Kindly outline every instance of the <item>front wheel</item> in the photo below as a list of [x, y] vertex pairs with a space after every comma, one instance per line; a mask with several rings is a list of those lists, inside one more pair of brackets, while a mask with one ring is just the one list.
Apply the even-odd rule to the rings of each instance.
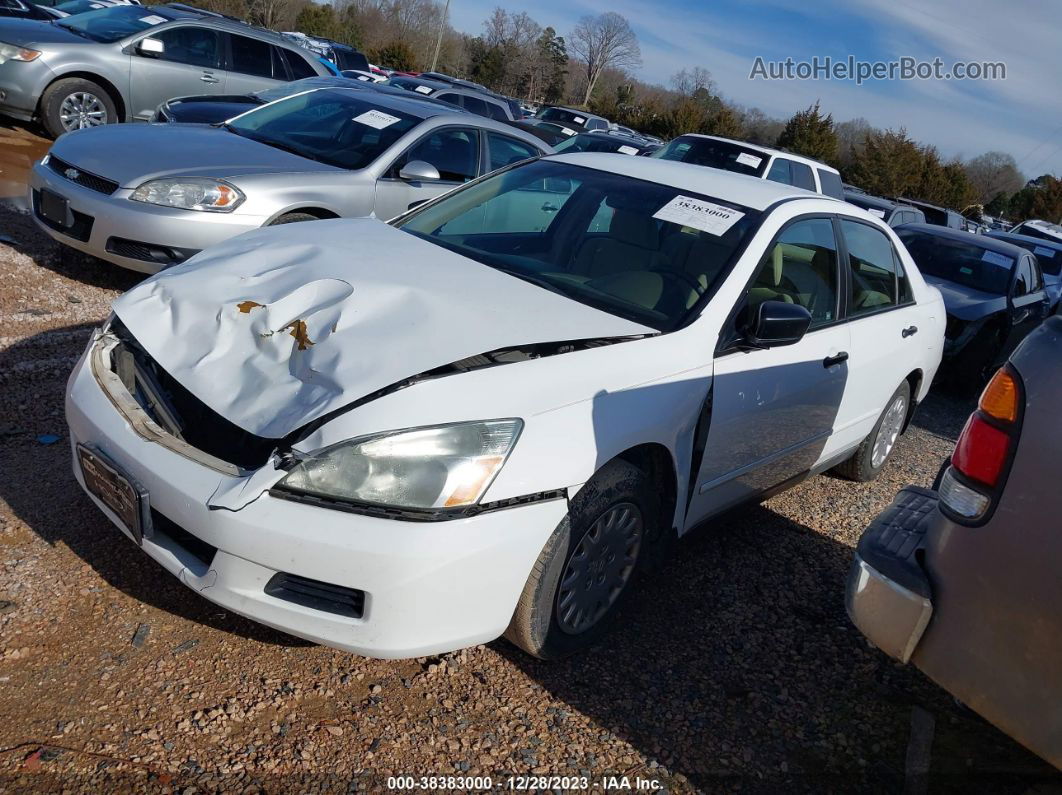
[[657, 538], [658, 502], [646, 474], [628, 462], [616, 459], [601, 469], [572, 499], [568, 514], [546, 543], [529, 576], [505, 637], [530, 655], [543, 659], [560, 658], [589, 647], [604, 633], [630, 589], [631, 582], [645, 561], [647, 540]]
[[41, 100], [41, 120], [46, 130], [53, 138], [57, 138], [64, 133], [80, 129], [114, 123], [118, 121], [115, 103], [106, 90], [92, 81], [80, 78], [68, 78], [56, 81], [45, 90]]
[[909, 383], [905, 380], [890, 398], [872, 431], [863, 441], [851, 457], [834, 468], [835, 472], [853, 481], [864, 482], [875, 479], [880, 473], [891, 456], [904, 426], [910, 405], [911, 395]]

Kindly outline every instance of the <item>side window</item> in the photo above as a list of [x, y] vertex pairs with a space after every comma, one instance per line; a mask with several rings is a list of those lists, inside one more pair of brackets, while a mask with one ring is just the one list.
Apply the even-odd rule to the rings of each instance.
[[803, 305], [812, 314], [812, 328], [834, 321], [837, 317], [838, 277], [838, 256], [832, 221], [826, 218], [813, 218], [795, 222], [785, 229], [770, 248], [761, 263], [747, 295], [747, 305], [752, 309], [767, 300]]
[[895, 210], [887, 222], [890, 227], [896, 227], [907, 223], [907, 219], [908, 215], [905, 211]]
[[822, 169], [816, 169], [818, 174], [822, 193], [833, 198], [844, 199], [844, 189], [840, 176], [836, 173]]
[[462, 102], [463, 97], [453, 93], [443, 93], [436, 95], [435, 98], [441, 101], [446, 102], [459, 107], [463, 107]]
[[316, 72], [310, 64], [299, 54], [290, 50], [285, 50], [284, 54], [293, 79], [294, 80], [317, 76]]
[[230, 33], [231, 59], [232, 57], [231, 70], [244, 74], [274, 79], [272, 51], [271, 46], [266, 42]]
[[159, 32], [153, 36], [164, 43], [164, 52], [159, 55], [158, 59], [206, 68], [216, 68], [219, 64], [219, 36], [215, 31], [191, 26], [182, 26]]
[[538, 156], [540, 152], [531, 145], [506, 136], [491, 132], [487, 134], [490, 167], [491, 171], [501, 168], [515, 162]]
[[873, 312], [897, 304], [897, 259], [891, 243], [885, 233], [868, 225], [841, 219], [841, 226], [848, 251], [851, 281], [851, 291], [849, 303], [849, 315], [856, 316]]
[[466, 95], [461, 96], [461, 105], [467, 110], [477, 115], [487, 117], [489, 113], [486, 102], [479, 98]]
[[1014, 283], [1013, 294], [1016, 297], [1027, 295], [1035, 290], [1033, 270], [1027, 257], [1022, 256], [1019, 260], [1017, 265]]
[[599, 119], [590, 119], [586, 126], [588, 130], [602, 130], [607, 129], [607, 124], [603, 120]]
[[436, 167], [443, 181], [466, 182], [477, 176], [479, 157], [479, 142], [477, 130], [458, 128], [451, 128], [435, 131], [413, 145], [391, 170], [396, 175], [402, 164], [419, 159]]
[[775, 158], [765, 179], [786, 184], [793, 184], [792, 180], [790, 167], [791, 161], [784, 158]]
[[813, 192], [817, 192], [815, 181], [811, 167], [805, 164], [794, 161], [791, 161], [791, 170], [792, 184], [796, 186]]
[[495, 120], [506, 122], [509, 121], [509, 117], [506, 113], [506, 109], [500, 104], [492, 102], [486, 102], [487, 109], [489, 117]]
[[913, 302], [913, 292], [911, 288], [910, 281], [904, 269], [899, 255], [893, 247], [893, 253], [894, 265], [897, 276], [897, 289], [898, 303], [902, 305], [908, 303]]

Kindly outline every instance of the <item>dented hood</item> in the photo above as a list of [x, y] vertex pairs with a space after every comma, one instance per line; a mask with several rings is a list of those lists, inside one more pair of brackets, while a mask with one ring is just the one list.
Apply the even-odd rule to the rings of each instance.
[[[115, 301], [114, 312], [163, 369], [219, 414], [248, 432], [277, 439], [315, 419], [396, 382], [479, 353], [534, 343], [654, 333], [650, 328], [594, 309], [476, 262], [373, 219], [306, 222], [254, 231], [210, 248], [183, 265], [157, 274]], [[400, 423], [416, 425], [416, 417], [406, 417]]]

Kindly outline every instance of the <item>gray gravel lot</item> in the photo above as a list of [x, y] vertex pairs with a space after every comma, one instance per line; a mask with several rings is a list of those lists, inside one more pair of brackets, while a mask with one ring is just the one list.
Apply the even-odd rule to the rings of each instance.
[[935, 395], [898, 447], [894, 461], [876, 483], [859, 485], [819, 476], [784, 494], [714, 522], [680, 544], [674, 559], [638, 592], [608, 640], [585, 656], [556, 663], [533, 662], [502, 641], [428, 660], [374, 661], [311, 645], [228, 614], [182, 587], [111, 527], [80, 493], [72, 479], [62, 405], [66, 375], [112, 299], [138, 278], [98, 263], [63, 259], [23, 213], [0, 207], [0, 444], [0, 791], [383, 791], [389, 775], [491, 775], [499, 788], [510, 774], [588, 776], [592, 784], [611, 774], [654, 779], [671, 791], [900, 791], [906, 786], [904, 764], [913, 706], [924, 708], [937, 720], [929, 782], [934, 791], [1062, 792], [1058, 773], [962, 707], [915, 670], [903, 668], [868, 646], [844, 615], [843, 586], [854, 543], [864, 526], [904, 483], [930, 484], [972, 405]]

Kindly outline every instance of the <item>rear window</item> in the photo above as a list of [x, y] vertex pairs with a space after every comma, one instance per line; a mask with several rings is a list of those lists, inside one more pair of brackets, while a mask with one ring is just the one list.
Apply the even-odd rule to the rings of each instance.
[[1062, 248], [1055, 248], [1050, 246], [1037, 244], [1030, 241], [1022, 241], [1011, 238], [1006, 241], [1032, 252], [1037, 259], [1044, 273], [1057, 276], [1062, 272]]
[[538, 118], [548, 121], [560, 123], [565, 125], [586, 128], [588, 118], [586, 115], [564, 109], [556, 108], [549, 108], [539, 113]]
[[300, 55], [296, 52], [289, 50], [285, 50], [284, 54], [292, 75], [292, 80], [298, 80], [311, 77], [316, 77], [317, 73], [309, 63]]
[[821, 190], [824, 195], [843, 200], [844, 196], [843, 184], [840, 175], [837, 173], [823, 169], [817, 169]]
[[908, 229], [900, 229], [898, 234], [921, 272], [964, 286], [984, 292], [1002, 295], [1007, 293], [1012, 271], [1015, 265], [1015, 258], [981, 247], [974, 242], [960, 241]]
[[653, 153], [651, 157], [682, 162], [721, 169], [756, 177], [762, 177], [766, 168], [769, 157], [761, 152], [732, 142], [689, 136], [680, 136], [664, 147]]
[[365, 55], [354, 50], [350, 50], [343, 48], [334, 48], [334, 52], [336, 64], [341, 70], [348, 70], [369, 71], [369, 65]]

